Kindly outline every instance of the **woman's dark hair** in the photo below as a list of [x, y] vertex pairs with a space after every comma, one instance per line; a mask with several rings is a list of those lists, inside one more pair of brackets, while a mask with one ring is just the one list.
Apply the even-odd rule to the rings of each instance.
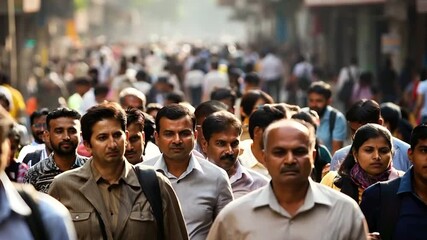
[[274, 103], [274, 101], [271, 96], [264, 92], [260, 90], [250, 90], [242, 96], [241, 105], [243, 112], [246, 116], [247, 117], [249, 117], [253, 110], [257, 101], [260, 99], [264, 100], [266, 104], [270, 104]]
[[392, 136], [390, 132], [384, 127], [377, 124], [369, 123], [360, 127], [356, 132], [354, 136], [353, 142], [349, 151], [347, 155], [339, 168], [338, 173], [341, 176], [350, 176], [350, 172], [356, 162], [353, 153], [353, 151], [357, 152], [362, 145], [368, 140], [374, 138], [382, 137], [386, 140], [388, 145], [390, 149], [393, 149], [392, 140]]

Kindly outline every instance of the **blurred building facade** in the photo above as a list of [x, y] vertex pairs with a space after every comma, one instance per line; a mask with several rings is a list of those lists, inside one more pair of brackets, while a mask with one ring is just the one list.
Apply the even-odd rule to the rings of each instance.
[[317, 66], [336, 72], [344, 65], [348, 63], [351, 57], [358, 57], [360, 68], [378, 73], [386, 57], [390, 56], [396, 69], [400, 70], [406, 58], [414, 60], [418, 68], [426, 65], [427, 53], [426, 21], [427, 5], [427, 0], [217, 0], [220, 5], [227, 6], [234, 9], [234, 17], [246, 23], [248, 34], [250, 42], [261, 42], [267, 38], [277, 44], [285, 44], [298, 48], [300, 52], [315, 57]]

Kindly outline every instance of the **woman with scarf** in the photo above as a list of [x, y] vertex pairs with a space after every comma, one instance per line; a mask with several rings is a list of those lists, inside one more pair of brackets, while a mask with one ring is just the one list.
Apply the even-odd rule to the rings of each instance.
[[393, 168], [392, 163], [392, 135], [386, 128], [380, 125], [370, 123], [361, 127], [356, 131], [350, 151], [342, 163], [338, 171], [331, 171], [322, 179], [321, 183], [330, 187], [336, 189], [349, 196], [359, 203], [360, 203], [363, 191], [368, 187], [379, 181], [385, 181], [393, 179], [403, 175], [404, 173]]

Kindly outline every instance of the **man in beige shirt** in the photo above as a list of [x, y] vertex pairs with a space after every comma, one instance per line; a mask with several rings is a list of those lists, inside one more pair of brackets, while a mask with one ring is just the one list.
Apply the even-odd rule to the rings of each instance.
[[185, 223], [181, 211], [180, 205], [169, 181], [161, 174], [157, 174], [163, 206], [163, 222], [158, 224], [152, 211], [154, 208], [148, 200], [140, 185], [134, 168], [124, 157], [127, 134], [126, 127], [126, 113], [117, 103], [104, 103], [89, 109], [81, 119], [82, 133], [85, 147], [91, 153], [92, 157], [83, 167], [66, 172], [56, 177], [50, 187], [49, 194], [57, 199], [70, 211], [79, 239], [158, 239], [157, 229], [162, 223], [164, 229], [164, 239], [188, 239]]
[[313, 167], [315, 152], [314, 148], [315, 142], [315, 133], [313, 127], [299, 121], [285, 119], [273, 123], [265, 130], [264, 139], [264, 160], [272, 179], [270, 184], [236, 200], [225, 207], [216, 219], [208, 235], [208, 240], [243, 239], [247, 240], [256, 239], [340, 239], [367, 239], [367, 229], [365, 219], [356, 202], [347, 196], [312, 181], [309, 177]]

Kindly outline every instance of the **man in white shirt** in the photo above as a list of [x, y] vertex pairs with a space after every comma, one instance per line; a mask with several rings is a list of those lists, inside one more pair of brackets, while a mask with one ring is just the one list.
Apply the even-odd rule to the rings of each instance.
[[219, 64], [217, 61], [212, 61], [211, 64], [211, 69], [205, 76], [203, 82], [203, 89], [202, 102], [210, 99], [210, 96], [213, 90], [217, 88], [226, 88], [230, 86], [229, 80], [227, 74], [219, 72], [218, 70]]
[[163, 107], [157, 114], [156, 119], [156, 127], [155, 138], [159, 148], [163, 154], [159, 157], [145, 161], [142, 164], [153, 166], [158, 171], [164, 174], [170, 181], [180, 201], [183, 213], [190, 239], [195, 240], [204, 240], [206, 237], [213, 222], [218, 214], [227, 204], [233, 200], [233, 196], [231, 186], [225, 171], [206, 160], [198, 157], [192, 153], [197, 135], [195, 117], [186, 107], [176, 104]]

